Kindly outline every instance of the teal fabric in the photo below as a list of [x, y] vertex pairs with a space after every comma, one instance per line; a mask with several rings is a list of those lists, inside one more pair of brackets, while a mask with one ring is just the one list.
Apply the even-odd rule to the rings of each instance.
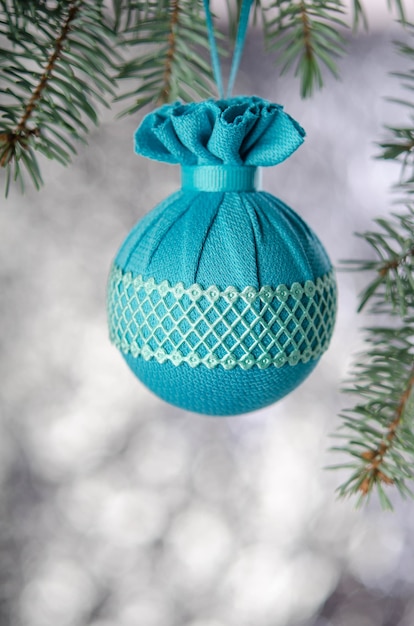
[[265, 285], [276, 286], [280, 284], [290, 285], [295, 282], [303, 283], [321, 277], [331, 269], [331, 264], [323, 247], [314, 233], [296, 213], [282, 202], [266, 192], [192, 192], [180, 191], [168, 198], [141, 220], [132, 231], [118, 253], [114, 263], [124, 271], [130, 271], [135, 276], [141, 275], [146, 279], [153, 277], [157, 283], [167, 279], [171, 284], [183, 282], [186, 287], [198, 282], [204, 288], [214, 284], [223, 290], [230, 285], [241, 290], [248, 286], [259, 288]]
[[253, 166], [235, 166], [225, 165], [219, 166], [215, 165], [211, 166], [205, 165], [200, 166], [183, 166], [181, 170], [182, 175], [181, 179], [182, 185], [182, 189], [185, 191], [255, 191], [257, 187], [257, 168]]
[[186, 362], [177, 367], [168, 362], [161, 364], [153, 360], [149, 361], [129, 355], [123, 355], [129, 367], [147, 388], [167, 402], [190, 411], [213, 416], [229, 416], [246, 413], [263, 408], [281, 399], [300, 385], [316, 367], [319, 359], [299, 364], [293, 367], [286, 365], [280, 369], [261, 370], [257, 368], [246, 371], [241, 369], [227, 370], [220, 368], [212, 370], [200, 367], [192, 369]]
[[[113, 263], [121, 270], [159, 283], [166, 280], [171, 284], [182, 282], [186, 288], [196, 283], [205, 289], [214, 284], [222, 291], [231, 286], [243, 291], [248, 285], [256, 288], [314, 281], [331, 271], [331, 263], [316, 235], [295, 212], [280, 200], [263, 191], [212, 191], [184, 188], [169, 197], [144, 217], [134, 228], [121, 247]], [[135, 149], [138, 153], [151, 158], [188, 167], [217, 166], [269, 166], [284, 161], [303, 141], [305, 132], [279, 105], [270, 103], [253, 96], [185, 105], [177, 103], [164, 106], [145, 117], [135, 136]], [[280, 399], [303, 381], [315, 367], [317, 360], [262, 370], [255, 366], [247, 371], [237, 367], [231, 370], [221, 368], [209, 369], [203, 365], [193, 368], [184, 363], [176, 366], [170, 362], [161, 363], [126, 354], [125, 359], [132, 370], [147, 386], [165, 400], [186, 409], [211, 415], [230, 415], [254, 410]]]
[[182, 104], [178, 102], [165, 105], [147, 115], [142, 122], [135, 134], [135, 151], [139, 154], [156, 160], [183, 165], [218, 165], [222, 164], [235, 165], [272, 166], [281, 162], [289, 156], [303, 143], [305, 132], [298, 123], [286, 113], [281, 105], [272, 103], [255, 96], [247, 97], [243, 96], [222, 100], [209, 100], [199, 103]]

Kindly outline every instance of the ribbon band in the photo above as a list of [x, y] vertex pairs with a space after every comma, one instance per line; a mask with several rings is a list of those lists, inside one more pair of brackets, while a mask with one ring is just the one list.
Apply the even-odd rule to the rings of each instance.
[[224, 192], [228, 191], [241, 192], [241, 191], [248, 192], [255, 191], [258, 184], [258, 168], [253, 166], [239, 166], [221, 165], [205, 166], [201, 165], [199, 166], [186, 166], [182, 167], [182, 188], [185, 190], [195, 190], [211, 192]]

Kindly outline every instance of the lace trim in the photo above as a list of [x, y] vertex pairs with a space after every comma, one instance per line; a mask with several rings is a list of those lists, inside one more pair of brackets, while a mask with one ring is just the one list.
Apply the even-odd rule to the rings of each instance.
[[114, 266], [109, 277], [108, 296], [108, 316], [111, 341], [124, 353], [149, 360], [154, 359], [160, 363], [171, 361], [175, 366], [186, 362], [192, 367], [203, 365], [209, 368], [220, 366], [228, 370], [238, 366], [246, 370], [256, 366], [264, 370], [272, 365], [279, 368], [287, 363], [291, 366], [317, 358], [327, 349], [333, 330], [336, 313], [336, 284], [333, 271], [314, 281], [307, 280], [304, 284], [294, 283], [290, 288], [282, 284], [274, 288], [265, 285], [259, 290], [249, 286], [241, 291], [231, 286], [222, 291], [214, 285], [204, 289], [196, 283], [187, 288], [181, 282], [171, 286], [167, 280], [157, 284], [153, 278], [144, 280]]

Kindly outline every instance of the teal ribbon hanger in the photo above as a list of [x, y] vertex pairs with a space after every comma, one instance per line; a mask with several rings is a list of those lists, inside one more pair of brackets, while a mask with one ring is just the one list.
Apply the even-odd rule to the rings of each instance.
[[[242, 55], [247, 32], [250, 12], [254, 0], [242, 0], [237, 35], [228, 84], [227, 91], [227, 98], [231, 97], [235, 81]], [[224, 99], [224, 91], [221, 67], [219, 54], [214, 32], [214, 27], [210, 7], [210, 0], [204, 0], [206, 19], [213, 71], [220, 99]]]

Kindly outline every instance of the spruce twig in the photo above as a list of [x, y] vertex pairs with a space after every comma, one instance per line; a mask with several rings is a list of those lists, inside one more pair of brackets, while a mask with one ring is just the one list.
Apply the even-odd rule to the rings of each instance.
[[358, 488], [364, 495], [368, 494], [371, 489], [373, 484], [379, 481], [389, 485], [393, 484], [395, 480], [382, 471], [383, 466], [386, 461], [386, 456], [389, 455], [395, 441], [397, 433], [414, 386], [414, 364], [410, 372], [408, 380], [404, 388], [395, 411], [395, 417], [387, 427], [385, 437], [378, 447], [373, 450], [367, 450], [361, 454], [361, 458], [368, 462], [363, 471], [363, 478]]
[[150, 103], [155, 105], [176, 100], [190, 101], [194, 99], [211, 97], [214, 91], [212, 70], [209, 59], [209, 47], [202, 0], [150, 0], [146, 3], [147, 9], [138, 22], [127, 27], [123, 34], [123, 44], [133, 57], [120, 67], [118, 79], [133, 81], [133, 88], [117, 97], [117, 100], [132, 99], [133, 103], [121, 115], [134, 113]]
[[[389, 325], [369, 328], [364, 352], [358, 356], [353, 369], [353, 375], [345, 390], [356, 396], [357, 402], [352, 409], [348, 409], [341, 414], [342, 428], [335, 436], [344, 440], [343, 446], [333, 448], [357, 460], [341, 466], [350, 468], [353, 472], [348, 480], [338, 488], [340, 496], [359, 494], [359, 504], [368, 497], [376, 487], [383, 508], [393, 508], [383, 487], [395, 486], [403, 497], [413, 495], [407, 483], [414, 479], [414, 209], [410, 201], [414, 188], [414, 182], [410, 179], [400, 186], [408, 195], [408, 200], [405, 204], [405, 212], [375, 220], [376, 229], [360, 235], [372, 248], [376, 257], [373, 261], [348, 261], [348, 267], [358, 272], [370, 271], [372, 279], [361, 295], [359, 311], [369, 302], [371, 314], [383, 314]], [[398, 160], [406, 148], [411, 153], [412, 147], [407, 139], [414, 134], [414, 129], [407, 129], [404, 133], [399, 132], [394, 135], [398, 139], [404, 136], [405, 142], [383, 144], [382, 158]], [[404, 45], [405, 54], [414, 59], [414, 49]], [[414, 86], [409, 82], [406, 87], [411, 90]], [[403, 168], [407, 161], [407, 154], [403, 161]]]
[[0, 166], [5, 167], [11, 162], [18, 157], [19, 149], [26, 150], [29, 148], [28, 139], [32, 136], [39, 137], [41, 130], [38, 126], [33, 128], [28, 127], [28, 123], [35, 109], [39, 104], [43, 93], [55, 69], [56, 63], [60, 57], [65, 43], [68, 36], [71, 24], [79, 10], [80, 2], [77, 0], [72, 0], [69, 4], [67, 15], [62, 25], [60, 33], [54, 43], [53, 50], [47, 61], [46, 67], [41, 76], [39, 81], [30, 98], [24, 106], [24, 109], [16, 128], [8, 132], [0, 134]]
[[328, 0], [324, 2], [317, 0], [293, 0], [288, 2], [284, 0], [276, 0], [268, 6], [263, 7], [265, 43], [268, 50], [278, 52], [278, 61], [282, 66], [282, 74], [295, 65], [295, 75], [300, 76], [302, 97], [311, 96], [315, 89], [323, 87], [323, 79], [321, 64], [325, 65], [334, 76], [338, 77], [338, 71], [334, 60], [343, 53], [345, 42], [341, 30], [347, 28], [346, 23], [338, 17], [344, 13], [342, 2], [337, 0]]
[[350, 477], [338, 490], [340, 496], [360, 494], [359, 504], [376, 488], [384, 508], [392, 508], [390, 501], [382, 487], [394, 485], [404, 497], [412, 494], [406, 482], [413, 479], [414, 455], [413, 410], [414, 366], [414, 335], [413, 326], [414, 318], [408, 317], [398, 322], [397, 327], [374, 327], [367, 329], [366, 351], [358, 356], [358, 360], [354, 367], [353, 375], [345, 390], [360, 399], [353, 409], [348, 409], [341, 414], [342, 426], [334, 436], [344, 441], [343, 445], [332, 448], [351, 457], [355, 461], [335, 466], [334, 469], [348, 467], [353, 471]]
[[360, 296], [359, 312], [371, 299], [374, 312], [385, 304], [391, 304], [394, 310], [402, 316], [406, 315], [410, 307], [414, 306], [414, 207], [407, 202], [405, 214], [392, 214], [392, 219], [379, 218], [373, 222], [380, 228], [375, 231], [368, 231], [359, 235], [371, 245], [378, 257], [376, 260], [354, 260], [345, 262], [350, 270], [361, 272], [366, 271], [374, 272], [374, 277]]
[[161, 103], [165, 103], [169, 101], [170, 96], [172, 89], [172, 78], [173, 64], [176, 53], [177, 44], [176, 40], [177, 34], [177, 27], [179, 20], [180, 7], [179, 0], [172, 0], [172, 7], [170, 19], [170, 27], [168, 37], [168, 50], [165, 59], [165, 66], [163, 77], [163, 87], [162, 87], [158, 102]]
[[96, 102], [108, 107], [107, 96], [113, 96], [114, 80], [111, 75], [117, 55], [108, 44], [112, 37], [112, 32], [106, 25], [102, 11], [103, 1], [72, 0], [58, 2], [54, 10], [48, 8], [44, 2], [39, 0], [28, 9], [21, 0], [15, 0], [8, 7], [8, 20], [2, 20], [0, 14], [0, 44], [5, 41], [5, 47], [0, 49], [0, 166], [6, 170], [6, 196], [12, 179], [19, 181], [22, 190], [24, 186], [23, 170], [29, 175], [37, 189], [43, 183], [37, 159], [36, 151], [67, 166], [76, 150], [74, 140], [83, 140], [88, 130], [85, 117], [97, 126], [99, 120], [96, 110]]

